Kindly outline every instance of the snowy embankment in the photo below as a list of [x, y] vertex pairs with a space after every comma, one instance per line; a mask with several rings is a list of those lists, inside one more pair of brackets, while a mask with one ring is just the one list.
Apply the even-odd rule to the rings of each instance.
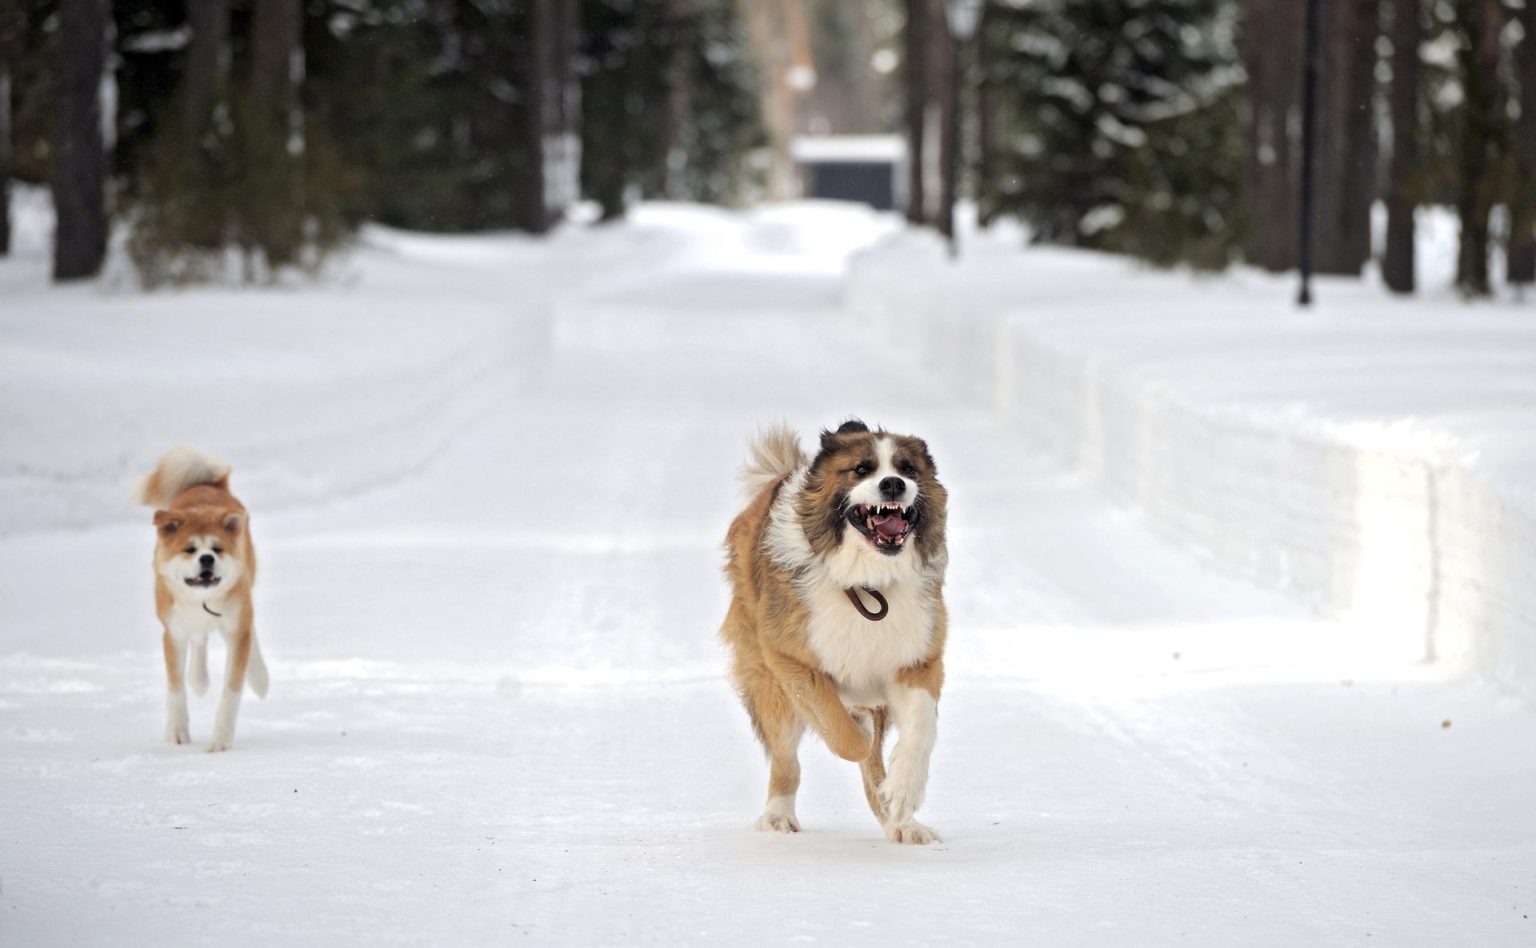
[[1148, 271], [1103, 255], [976, 242], [956, 266], [924, 235], [906, 235], [860, 257], [850, 277], [850, 302], [875, 328], [979, 402], [990, 404], [1027, 435], [1143, 514], [1154, 528], [1232, 573], [1293, 593], [1368, 630], [1382, 656], [1429, 659], [1485, 676], [1536, 699], [1536, 465], [1536, 314], [1528, 303], [1465, 305], [1444, 290], [1407, 303], [1366, 282], [1323, 281], [1312, 312], [1293, 307], [1294, 282], [1249, 272], [1208, 279]]
[[518, 236], [461, 238], [406, 234], [371, 227], [323, 280], [270, 289], [220, 286], [142, 293], [122, 260], [114, 257], [102, 282], [58, 289], [47, 281], [51, 213], [42, 192], [24, 188], [18, 199], [18, 253], [0, 265], [0, 533], [86, 525], [132, 516], [132, 484], [171, 443], [190, 443], [237, 461], [242, 496], [264, 511], [334, 499], [394, 481], [430, 463], [471, 419], [488, 410], [486, 381], [509, 370], [532, 377], [544, 360], [556, 308], [595, 284], [655, 268], [671, 247], [665, 232], [572, 229], [543, 242]]

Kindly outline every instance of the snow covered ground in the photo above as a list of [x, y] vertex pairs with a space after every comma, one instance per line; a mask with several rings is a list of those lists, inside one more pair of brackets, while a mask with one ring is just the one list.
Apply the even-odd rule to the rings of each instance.
[[[1399, 649], [1403, 632], [1371, 617], [1321, 618], [1298, 598], [1212, 568], [1209, 552], [1019, 416], [995, 410], [996, 313], [989, 345], [952, 323], [875, 325], [866, 279], [891, 247], [863, 260], [847, 307], [843, 263], [891, 225], [854, 209], [809, 205], [745, 214], [656, 206], [622, 229], [568, 233], [549, 243], [371, 233], [344, 287], [141, 295], [45, 289], [40, 257], [0, 263], [0, 489], [0, 941], [11, 944], [174, 941], [652, 943], [1527, 944], [1536, 936], [1536, 713], [1520, 698]], [[946, 840], [926, 849], [887, 845], [865, 809], [853, 769], [808, 741], [799, 836], [754, 834], [767, 770], [726, 683], [713, 635], [726, 602], [717, 567], [744, 439], [760, 422], [784, 417], [808, 431], [851, 414], [927, 436], [952, 495], [951, 668], [926, 819]], [[228, 455], [261, 552], [257, 625], [274, 679], [269, 700], [246, 702], [234, 751], [219, 756], [162, 744], [163, 688], [151, 599], [147, 513], [126, 506], [125, 481], [178, 438]], [[1050, 311], [1099, 294], [1130, 330], [1120, 264], [1031, 256], [1054, 273]], [[918, 253], [887, 273], [918, 314], [938, 278]], [[1134, 285], [1195, 300], [1232, 285], [1159, 277]], [[194, 701], [193, 737], [207, 736], [213, 704]]]

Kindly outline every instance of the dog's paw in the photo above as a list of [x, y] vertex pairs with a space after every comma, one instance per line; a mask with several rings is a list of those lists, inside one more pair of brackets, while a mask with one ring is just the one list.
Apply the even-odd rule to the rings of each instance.
[[897, 760], [892, 762], [891, 770], [878, 789], [879, 799], [892, 822], [898, 824], [908, 822], [924, 801], [924, 781], [916, 778], [911, 767], [904, 766], [904, 761]]
[[885, 832], [888, 840], [894, 843], [908, 845], [926, 845], [937, 842], [942, 842], [940, 836], [932, 829], [914, 820], [909, 819], [901, 822], [892, 821], [885, 824]]
[[190, 743], [189, 725], [185, 723], [179, 724], [168, 724], [165, 733], [164, 740], [169, 743], [180, 744], [185, 744]]
[[230, 749], [232, 745], [232, 737], [223, 737], [215, 735], [206, 749], [210, 753], [224, 752]]
[[800, 825], [796, 817], [792, 814], [782, 814], [769, 811], [764, 813], [754, 822], [754, 829], [765, 832], [788, 833], [796, 833], [800, 831]]

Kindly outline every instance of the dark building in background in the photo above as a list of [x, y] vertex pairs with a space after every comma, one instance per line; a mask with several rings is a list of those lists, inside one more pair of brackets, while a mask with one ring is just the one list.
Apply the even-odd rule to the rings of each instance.
[[878, 210], [893, 210], [902, 205], [902, 188], [905, 160], [905, 144], [899, 135], [885, 136], [834, 136], [797, 139], [792, 148], [793, 160], [801, 179], [803, 196], [809, 198], [849, 201], [866, 204]]

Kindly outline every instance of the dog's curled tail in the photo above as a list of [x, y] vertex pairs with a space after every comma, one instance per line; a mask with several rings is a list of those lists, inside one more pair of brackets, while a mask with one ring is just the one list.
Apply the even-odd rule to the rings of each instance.
[[206, 485], [227, 489], [231, 469], [229, 465], [206, 454], [184, 446], [177, 446], [167, 451], [154, 471], [139, 482], [139, 501], [148, 506], [162, 508], [169, 506], [175, 497], [190, 487]]
[[798, 436], [787, 424], [778, 423], [763, 428], [749, 444], [750, 457], [739, 471], [738, 478], [747, 497], [752, 498], [790, 474], [806, 460], [800, 447]]

